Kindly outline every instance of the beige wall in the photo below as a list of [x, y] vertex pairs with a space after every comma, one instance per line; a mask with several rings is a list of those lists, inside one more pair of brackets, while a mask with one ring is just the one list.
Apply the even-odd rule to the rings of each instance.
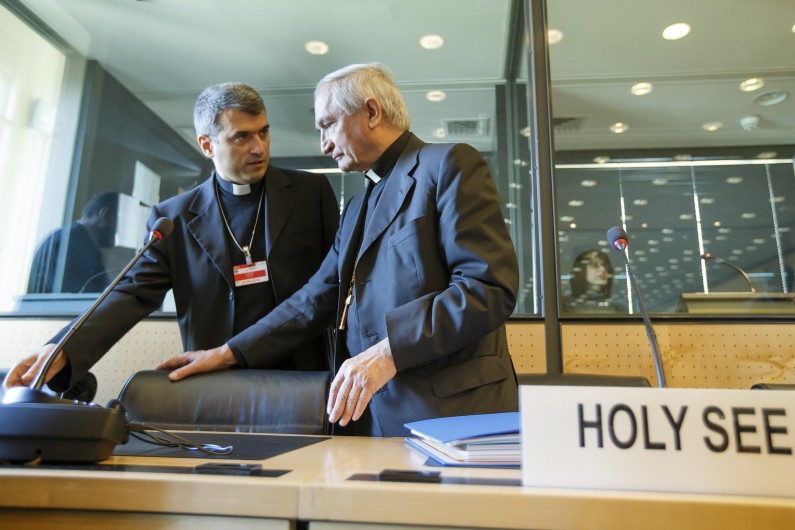
[[[788, 324], [754, 324], [656, 324], [655, 328], [665, 369], [668, 386], [703, 388], [748, 388], [758, 382], [795, 384], [795, 326]], [[656, 380], [649, 344], [643, 324], [621, 324], [567, 323], [562, 326], [563, 372], [615, 375], [643, 375], [655, 386]], [[139, 324], [118, 343], [93, 369], [100, 383], [95, 401], [102, 404], [116, 396], [129, 375], [137, 371], [152, 368], [162, 360], [182, 351], [179, 333], [175, 320], [148, 320]], [[28, 319], [0, 319], [0, 367], [8, 367], [43, 343], [67, 321]], [[543, 323], [538, 321], [514, 321], [508, 324], [508, 342], [517, 373], [544, 373], [546, 369]]]

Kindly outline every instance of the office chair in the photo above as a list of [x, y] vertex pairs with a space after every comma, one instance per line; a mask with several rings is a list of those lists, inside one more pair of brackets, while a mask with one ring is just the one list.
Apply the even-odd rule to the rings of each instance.
[[250, 369], [231, 369], [194, 375], [177, 382], [170, 382], [167, 371], [150, 370], [137, 372], [128, 379], [120, 393], [119, 399], [125, 408], [131, 422], [143, 423], [167, 430], [182, 430], [293, 434], [329, 434], [325, 409], [330, 381], [328, 372], [290, 371]]
[[519, 385], [543, 385], [566, 386], [605, 386], [628, 387], [651, 387], [648, 381], [645, 377], [639, 376], [620, 376], [593, 374], [561, 373], [563, 374], [519, 374], [517, 377]]

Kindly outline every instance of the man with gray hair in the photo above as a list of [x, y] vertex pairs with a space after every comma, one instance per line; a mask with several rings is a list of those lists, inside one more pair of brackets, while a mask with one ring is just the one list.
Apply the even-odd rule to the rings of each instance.
[[[270, 357], [289, 347], [303, 332], [314, 331], [336, 318], [336, 370], [327, 407], [330, 421], [342, 427], [336, 432], [381, 436], [408, 436], [404, 423], [435, 417], [519, 410], [517, 384], [507, 345], [505, 323], [515, 307], [519, 281], [516, 255], [501, 212], [498, 194], [485, 160], [474, 148], [463, 144], [426, 144], [409, 131], [409, 116], [391, 74], [380, 64], [348, 66], [323, 78], [315, 89], [315, 118], [323, 152], [333, 157], [343, 171], [364, 171], [368, 179], [365, 191], [352, 198], [344, 211], [335, 244], [310, 282], [259, 322], [241, 334], [245, 342], [258, 344], [257, 351], [244, 355], [247, 366], [267, 365]], [[210, 362], [194, 370], [213, 368]]]
[[[224, 83], [208, 87], [195, 100], [194, 121], [199, 148], [213, 163], [215, 171], [203, 184], [152, 207], [147, 225], [150, 230], [159, 217], [169, 217], [175, 226], [170, 236], [152, 246], [71, 339], [66, 349], [50, 370], [50, 387], [59, 391], [76, 384], [113, 344], [144, 317], [160, 307], [168, 290], [172, 288], [185, 352], [158, 366], [163, 369], [173, 369], [172, 380], [188, 375], [180, 367], [199, 359], [230, 359], [229, 363], [245, 367], [249, 358], [263, 353], [254, 346], [239, 339], [240, 335], [308, 281], [333, 243], [340, 214], [334, 193], [324, 176], [270, 166], [270, 127], [263, 100], [253, 88], [241, 83]], [[327, 370], [320, 328], [316, 334], [306, 333], [289, 347], [270, 357], [269, 368], [309, 370]], [[9, 371], [4, 386], [29, 385], [68, 326], [48, 343]]]

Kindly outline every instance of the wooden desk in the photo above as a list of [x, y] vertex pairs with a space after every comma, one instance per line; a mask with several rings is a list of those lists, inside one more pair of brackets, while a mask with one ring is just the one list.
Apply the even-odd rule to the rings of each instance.
[[[671, 529], [684, 530], [779, 529], [795, 527], [795, 499], [608, 491], [526, 488], [515, 485], [391, 483], [349, 479], [353, 474], [374, 475], [385, 468], [421, 469], [427, 458], [405, 446], [401, 439], [374, 439], [338, 437], [260, 462], [264, 468], [294, 470], [278, 478], [256, 477], [228, 477], [162, 473], [0, 468], [0, 527], [5, 529], [46, 527], [91, 529], [108, 528], [239, 528], [294, 529], [297, 521], [308, 521], [310, 530], [385, 528], [385, 524], [414, 527], [552, 529]], [[443, 468], [443, 480], [520, 482], [520, 470]], [[193, 467], [202, 459], [114, 457], [105, 462], [111, 464]]]

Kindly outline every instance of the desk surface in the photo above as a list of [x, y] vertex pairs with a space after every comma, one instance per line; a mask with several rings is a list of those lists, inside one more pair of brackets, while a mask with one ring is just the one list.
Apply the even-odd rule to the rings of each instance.
[[[111, 512], [118, 528], [120, 514], [180, 514], [181, 519], [192, 516], [217, 516], [243, 524], [248, 518], [423, 525], [439, 525], [451, 527], [562, 529], [589, 528], [633, 529], [778, 529], [795, 527], [795, 499], [590, 490], [546, 489], [517, 486], [521, 478], [520, 470], [425, 467], [426, 457], [406, 446], [402, 439], [380, 439], [337, 437], [259, 462], [267, 469], [287, 469], [292, 471], [278, 477], [242, 477], [130, 471], [101, 471], [73, 469], [0, 468], [0, 522], [4, 514], [32, 514], [32, 509], [79, 510], [83, 513]], [[374, 475], [385, 468], [441, 470], [443, 479], [458, 478], [470, 483], [427, 484], [349, 479], [353, 474]], [[190, 468], [207, 460], [178, 458], [112, 457], [102, 464], [160, 466]], [[491, 480], [515, 485], [485, 485]]]

